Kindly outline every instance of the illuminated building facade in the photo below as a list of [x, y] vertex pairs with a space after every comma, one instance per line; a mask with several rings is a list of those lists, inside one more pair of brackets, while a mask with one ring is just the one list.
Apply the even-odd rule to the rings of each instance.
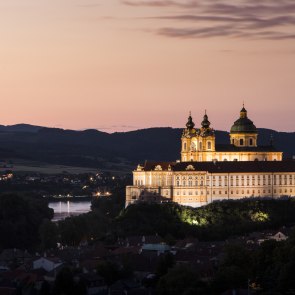
[[246, 109], [243, 107], [240, 113], [240, 118], [234, 122], [230, 132], [230, 145], [219, 145], [215, 143], [215, 133], [211, 127], [206, 113], [199, 129], [194, 129], [195, 125], [190, 114], [182, 136], [181, 161], [173, 162], [147, 162], [143, 165], [139, 165], [133, 173], [133, 185], [126, 188], [126, 206], [137, 201], [159, 202], [164, 201], [173, 201], [183, 205], [198, 207], [217, 200], [236, 199], [257, 196], [266, 197], [295, 196], [295, 161], [282, 161], [282, 152], [277, 151], [272, 144], [268, 146], [257, 146], [258, 131], [252, 121], [248, 118]]

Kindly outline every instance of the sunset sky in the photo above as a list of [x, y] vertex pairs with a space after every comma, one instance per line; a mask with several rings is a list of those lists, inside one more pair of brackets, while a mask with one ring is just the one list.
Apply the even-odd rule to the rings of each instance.
[[198, 127], [206, 108], [213, 128], [220, 130], [229, 130], [234, 120], [238, 118], [243, 101], [250, 117], [258, 127], [270, 128], [281, 131], [295, 131], [295, 0], [287, 0], [124, 0], [0, 0], [0, 97], [1, 101], [0, 124], [7, 125], [22, 123], [71, 129], [94, 128], [109, 132], [131, 130], [150, 127], [184, 127], [190, 110]]

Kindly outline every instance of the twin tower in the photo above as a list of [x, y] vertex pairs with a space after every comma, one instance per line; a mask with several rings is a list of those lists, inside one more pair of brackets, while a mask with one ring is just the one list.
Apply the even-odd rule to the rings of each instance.
[[198, 162], [217, 161], [282, 161], [282, 152], [278, 152], [272, 145], [268, 146], [258, 146], [257, 143], [258, 132], [256, 127], [247, 115], [247, 111], [244, 106], [241, 110], [239, 119], [235, 121], [230, 131], [230, 143], [221, 145], [215, 143], [215, 134], [214, 129], [210, 127], [210, 122], [206, 113], [206, 111], [200, 128], [196, 128], [190, 113], [188, 121], [182, 135], [181, 161], [184, 162], [194, 161]]

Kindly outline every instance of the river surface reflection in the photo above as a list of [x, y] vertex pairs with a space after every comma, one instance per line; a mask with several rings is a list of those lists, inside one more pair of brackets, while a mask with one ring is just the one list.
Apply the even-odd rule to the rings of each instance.
[[50, 202], [48, 206], [54, 210], [54, 216], [52, 221], [57, 221], [65, 219], [67, 217], [72, 216], [76, 216], [91, 211], [91, 202], [89, 201], [74, 202], [68, 201], [62, 201], [58, 202]]

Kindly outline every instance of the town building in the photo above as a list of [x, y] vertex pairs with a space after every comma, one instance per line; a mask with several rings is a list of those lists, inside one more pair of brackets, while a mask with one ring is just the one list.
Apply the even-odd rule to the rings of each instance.
[[155, 202], [172, 201], [184, 205], [198, 207], [219, 200], [253, 197], [266, 197], [295, 196], [295, 161], [283, 161], [283, 153], [276, 150], [272, 143], [266, 147], [257, 145], [258, 130], [252, 121], [248, 118], [247, 111], [244, 106], [240, 112], [240, 116], [234, 123], [230, 131], [230, 143], [226, 145], [220, 145], [215, 143], [215, 133], [208, 119], [206, 111], [200, 128], [196, 128], [191, 115], [189, 117], [181, 138], [181, 160], [174, 162], [154, 162], [146, 161], [143, 165], [139, 165], [133, 173], [133, 185], [126, 188], [126, 206], [138, 201]]

